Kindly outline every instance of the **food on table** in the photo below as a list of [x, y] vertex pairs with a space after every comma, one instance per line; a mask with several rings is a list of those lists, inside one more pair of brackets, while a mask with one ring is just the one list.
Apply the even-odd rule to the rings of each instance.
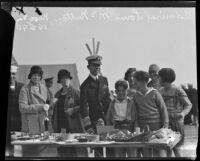
[[44, 135], [40, 140], [40, 141], [44, 141], [49, 139], [49, 135]]
[[[149, 142], [156, 143], [167, 143], [167, 144], [174, 141], [176, 136], [174, 136], [178, 133], [174, 131], [173, 131], [170, 129], [164, 128], [162, 128], [158, 130], [153, 132], [152, 136], [151, 137]], [[179, 134], [180, 136], [180, 133]]]
[[56, 136], [55, 139], [56, 143], [57, 142], [65, 141], [65, 139], [61, 136]]
[[99, 135], [87, 134], [82, 134], [78, 136], [75, 136], [75, 139], [79, 140], [80, 142], [84, 142], [89, 141], [87, 142], [99, 141]]

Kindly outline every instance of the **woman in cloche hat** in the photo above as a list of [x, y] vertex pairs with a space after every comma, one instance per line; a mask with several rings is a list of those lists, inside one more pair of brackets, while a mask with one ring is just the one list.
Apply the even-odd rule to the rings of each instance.
[[[80, 133], [84, 132], [83, 129], [80, 118], [79, 111], [80, 106], [79, 102], [80, 98], [80, 94], [78, 90], [74, 89], [71, 84], [71, 81], [72, 77], [69, 71], [65, 69], [61, 69], [58, 73], [58, 78], [57, 83], [60, 83], [62, 86], [60, 90], [55, 94], [55, 98], [57, 98], [57, 102], [55, 103], [53, 115], [53, 124], [54, 130], [56, 133], [60, 133], [63, 129], [68, 133]], [[86, 149], [82, 148], [64, 147], [58, 147], [57, 151], [60, 156], [64, 156], [73, 157], [78, 156], [82, 157], [87, 155], [87, 153]]]
[[[26, 133], [39, 135], [46, 131], [44, 123], [44, 121], [48, 115], [49, 105], [45, 102], [48, 102], [50, 98], [49, 98], [47, 93], [47, 89], [45, 85], [41, 83], [41, 80], [43, 75], [43, 71], [41, 67], [39, 66], [32, 66], [30, 72], [28, 76], [28, 78], [30, 81], [28, 84], [22, 87], [19, 96], [19, 109], [21, 113], [22, 127], [21, 131]], [[29, 155], [34, 155], [39, 153], [41, 149], [44, 145], [38, 146], [39, 145], [32, 147], [26, 147], [26, 149], [25, 149]]]
[[40, 82], [42, 78], [43, 72], [41, 67], [39, 66], [32, 66], [30, 72], [28, 76], [28, 79], [30, 79], [30, 82], [21, 89], [19, 97], [19, 108], [21, 113], [22, 119], [22, 132], [25, 132], [33, 134], [40, 134], [44, 132], [45, 128], [43, 122], [47, 112], [48, 112], [49, 106], [50, 105], [46, 104], [47, 100], [49, 99], [47, 94], [47, 90], [45, 86]]

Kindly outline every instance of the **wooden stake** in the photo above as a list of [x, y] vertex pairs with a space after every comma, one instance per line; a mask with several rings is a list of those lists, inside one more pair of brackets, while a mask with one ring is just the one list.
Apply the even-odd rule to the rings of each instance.
[[92, 38], [93, 44], [93, 55], [96, 55], [95, 50], [95, 40], [96, 39]]
[[90, 54], [91, 56], [92, 54], [92, 53], [91, 49], [90, 49], [88, 44], [87, 43], [85, 44]]
[[96, 55], [98, 55], [99, 45], [100, 47], [100, 42], [98, 40], [97, 44], [96, 53]]

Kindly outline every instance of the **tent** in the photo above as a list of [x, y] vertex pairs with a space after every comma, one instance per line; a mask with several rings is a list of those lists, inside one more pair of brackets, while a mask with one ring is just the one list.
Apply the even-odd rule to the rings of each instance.
[[[71, 83], [74, 88], [79, 90], [80, 84], [78, 76], [76, 64], [60, 64], [58, 65], [52, 64], [48, 65], [38, 65], [42, 67], [44, 73], [43, 74], [43, 79], [46, 78], [50, 77], [54, 77], [53, 82], [53, 87], [51, 88], [53, 93], [57, 92], [61, 87], [61, 84], [58, 84], [57, 81], [57, 74], [60, 69], [65, 69], [69, 71], [71, 73], [72, 79]], [[23, 83], [27, 84], [29, 82], [28, 75], [30, 72], [30, 70], [33, 65], [19, 65], [19, 66], [17, 74], [17, 80]], [[44, 80], [42, 80], [42, 83], [44, 83]]]
[[18, 66], [18, 62], [16, 60], [14, 56], [12, 56], [11, 61], [11, 65], [13, 65]]

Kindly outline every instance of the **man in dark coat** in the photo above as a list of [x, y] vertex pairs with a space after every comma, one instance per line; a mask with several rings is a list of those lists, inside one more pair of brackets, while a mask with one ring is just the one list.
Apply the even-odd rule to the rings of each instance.
[[10, 75], [11, 73], [10, 80], [10, 84], [8, 100], [8, 111], [6, 112], [10, 113], [10, 131], [21, 131], [21, 115], [19, 109], [19, 105], [18, 101], [19, 97], [19, 93], [21, 88], [24, 84], [17, 81], [16, 78], [17, 67], [13, 65], [12, 64]]
[[92, 55], [94, 56], [90, 56], [87, 58], [88, 62], [88, 66], [87, 66], [90, 72], [90, 73], [86, 80], [81, 84], [80, 91], [80, 109], [81, 115], [83, 119], [83, 123], [85, 127], [85, 131], [92, 130], [96, 132], [96, 124], [100, 118], [104, 120], [105, 122], [105, 117], [109, 106], [110, 100], [110, 95], [109, 91], [107, 78], [99, 74], [100, 73], [100, 69], [101, 61], [102, 57]]
[[[9, 118], [8, 123], [9, 132], [14, 131], [21, 131], [21, 114], [19, 110], [19, 104], [18, 102], [19, 98], [19, 94], [21, 89], [24, 84], [17, 81], [16, 78], [17, 67], [18, 68], [16, 65], [11, 65], [10, 72], [10, 87], [8, 93], [8, 102], [7, 117]], [[12, 145], [9, 145], [9, 155], [13, 155], [13, 150]], [[9, 135], [11, 134], [6, 134]], [[8, 144], [10, 144], [9, 142]]]
[[43, 79], [45, 80], [45, 84], [47, 88], [48, 92], [49, 98], [51, 98], [51, 100], [53, 100], [53, 96], [54, 98], [53, 93], [51, 90], [52, 85], [53, 87], [53, 77], [50, 77], [48, 78]]
[[[88, 66], [87, 66], [90, 72], [89, 76], [86, 79], [81, 85], [80, 90], [80, 113], [83, 119], [83, 124], [85, 128], [86, 131], [90, 133], [96, 133], [96, 124], [100, 121], [104, 120], [104, 125], [105, 123], [105, 118], [109, 105], [110, 101], [110, 97], [107, 78], [101, 75], [100, 74], [100, 69], [101, 61], [102, 57], [98, 55], [93, 55], [86, 58], [88, 62]], [[102, 148], [96, 148], [95, 151], [95, 156], [98, 157], [98, 156], [102, 156]]]
[[[53, 112], [53, 102], [54, 96], [52, 91], [51, 88], [53, 85], [53, 78], [55, 77], [48, 77], [44, 79], [45, 83], [45, 84], [47, 88], [48, 93], [46, 94], [48, 94], [48, 98], [50, 98], [46, 103], [50, 105], [49, 112], [49, 118], [51, 122], [52, 123], [48, 125], [53, 125], [53, 118], [52, 120]], [[53, 132], [53, 127], [51, 126], [49, 126], [48, 129], [50, 132]]]

